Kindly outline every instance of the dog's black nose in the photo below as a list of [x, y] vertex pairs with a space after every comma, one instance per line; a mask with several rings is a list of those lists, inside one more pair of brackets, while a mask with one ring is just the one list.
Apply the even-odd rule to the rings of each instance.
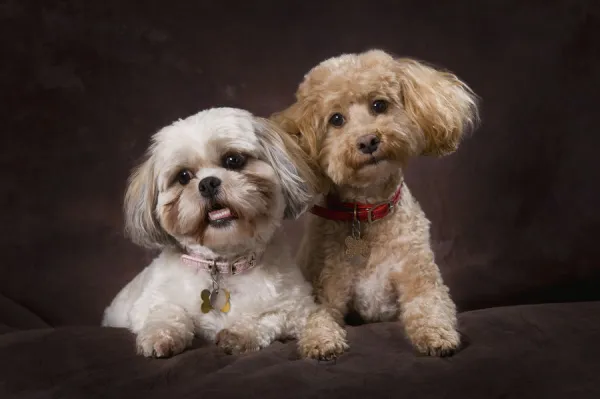
[[357, 141], [357, 146], [360, 151], [365, 154], [371, 154], [377, 151], [380, 141], [379, 137], [374, 134], [371, 134], [360, 137]]
[[214, 197], [217, 193], [221, 184], [221, 179], [211, 176], [202, 179], [199, 183], [199, 190], [201, 195], [206, 198], [210, 198]]

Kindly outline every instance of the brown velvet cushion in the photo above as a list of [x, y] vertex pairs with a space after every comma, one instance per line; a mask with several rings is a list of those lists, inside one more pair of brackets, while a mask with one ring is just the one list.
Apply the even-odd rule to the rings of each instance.
[[297, 359], [294, 342], [274, 344], [260, 352], [242, 356], [226, 356], [215, 347], [198, 344], [196, 348], [170, 359], [148, 359], [135, 355], [133, 336], [124, 330], [95, 327], [67, 327], [0, 335], [0, 397], [5, 398], [166, 398], [325, 398], [450, 398], [473, 399], [492, 398], [533, 399], [596, 398], [600, 396], [600, 386], [597, 381], [600, 370], [598, 339], [600, 332], [597, 316], [600, 312], [600, 302], [592, 303], [551, 304], [487, 309], [460, 314], [460, 322], [468, 344], [460, 353], [451, 358], [435, 358], [415, 355], [406, 341], [399, 323], [382, 323], [348, 328], [352, 349], [334, 364]]
[[[473, 2], [381, 1], [368, 6], [350, 1], [343, 4], [269, 1], [259, 10], [213, 2], [81, 2], [68, 0], [60, 2], [9, 1], [0, 6], [0, 45], [3, 61], [0, 65], [2, 145], [0, 149], [1, 229], [0, 293], [51, 325], [98, 324], [103, 309], [122, 286], [146, 265], [151, 256], [126, 241], [122, 235], [121, 201], [128, 172], [146, 148], [150, 135], [162, 126], [205, 107], [223, 105], [241, 106], [263, 116], [287, 106], [304, 73], [322, 59], [345, 52], [380, 47], [401, 55], [417, 57], [451, 69], [471, 85], [482, 98], [482, 127], [456, 154], [442, 160], [415, 159], [408, 172], [408, 182], [433, 222], [432, 237], [439, 264], [461, 309], [516, 303], [600, 298], [596, 285], [600, 282], [598, 231], [600, 224], [597, 153], [600, 143], [597, 118], [599, 12], [595, 1], [494, 2], [476, 7]], [[299, 224], [292, 231], [297, 242]]]

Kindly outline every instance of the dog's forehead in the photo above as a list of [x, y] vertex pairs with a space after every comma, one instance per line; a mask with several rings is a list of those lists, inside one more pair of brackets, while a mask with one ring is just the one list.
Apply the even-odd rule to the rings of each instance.
[[366, 52], [357, 54], [344, 54], [324, 60], [305, 75], [308, 79], [312, 75], [342, 75], [351, 74], [362, 71], [388, 69], [393, 65], [393, 58], [388, 54], [380, 50], [371, 50]]
[[328, 59], [322, 62], [307, 73], [298, 93], [299, 97], [312, 98], [321, 103], [328, 103], [335, 102], [339, 99], [350, 100], [374, 93], [384, 93], [397, 91], [397, 76], [394, 66], [393, 58], [386, 53], [379, 50], [375, 50], [364, 53], [358, 54], [346, 54]]
[[171, 157], [174, 152], [193, 151], [205, 159], [220, 148], [228, 146], [250, 151], [255, 149], [258, 145], [258, 139], [255, 132], [254, 117], [249, 111], [231, 108], [214, 108], [197, 113], [187, 118], [178, 120], [171, 125], [164, 128], [155, 135], [154, 140], [156, 151], [160, 157]]

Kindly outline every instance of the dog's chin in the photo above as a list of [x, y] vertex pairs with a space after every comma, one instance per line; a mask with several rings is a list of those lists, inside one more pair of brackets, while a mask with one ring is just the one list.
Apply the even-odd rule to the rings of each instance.
[[396, 162], [387, 158], [380, 156], [365, 156], [364, 160], [354, 166], [354, 176], [362, 181], [373, 182], [378, 181], [383, 176], [388, 177], [397, 167]]
[[375, 169], [379, 167], [381, 167], [387, 163], [389, 163], [387, 159], [381, 156], [365, 156], [365, 158], [362, 162], [358, 164], [356, 169], [358, 170], [365, 169]]
[[[364, 155], [359, 157], [352, 158], [349, 163], [347, 159], [342, 163], [337, 164], [338, 166], [328, 171], [328, 176], [334, 184], [341, 186], [347, 186], [359, 188], [369, 187], [385, 180], [399, 168], [399, 164], [397, 161], [381, 156]], [[336, 170], [338, 173], [331, 173]]]
[[255, 210], [248, 210], [233, 204], [228, 204], [223, 202], [212, 204], [206, 211], [206, 215], [204, 233], [201, 240], [201, 244], [218, 252], [226, 251], [231, 251], [238, 252], [255, 246], [268, 240], [272, 233], [274, 226], [271, 214], [254, 213]]
[[247, 221], [243, 219], [243, 215], [239, 215], [235, 209], [224, 204], [214, 204], [207, 209], [205, 219], [205, 228], [203, 236], [203, 244], [215, 248], [226, 248], [232, 246], [236, 247], [242, 244], [240, 241], [247, 241], [252, 237], [248, 237]]

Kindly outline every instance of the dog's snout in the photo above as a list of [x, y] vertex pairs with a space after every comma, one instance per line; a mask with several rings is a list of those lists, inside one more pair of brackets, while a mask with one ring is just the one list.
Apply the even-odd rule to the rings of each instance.
[[362, 153], [367, 154], [371, 154], [377, 151], [380, 143], [380, 140], [378, 136], [374, 134], [368, 134], [370, 135], [365, 135], [361, 137], [357, 140], [357, 147]]
[[212, 176], [201, 179], [199, 183], [199, 190], [201, 195], [206, 198], [210, 198], [214, 197], [217, 193], [221, 184], [221, 180], [219, 178]]

